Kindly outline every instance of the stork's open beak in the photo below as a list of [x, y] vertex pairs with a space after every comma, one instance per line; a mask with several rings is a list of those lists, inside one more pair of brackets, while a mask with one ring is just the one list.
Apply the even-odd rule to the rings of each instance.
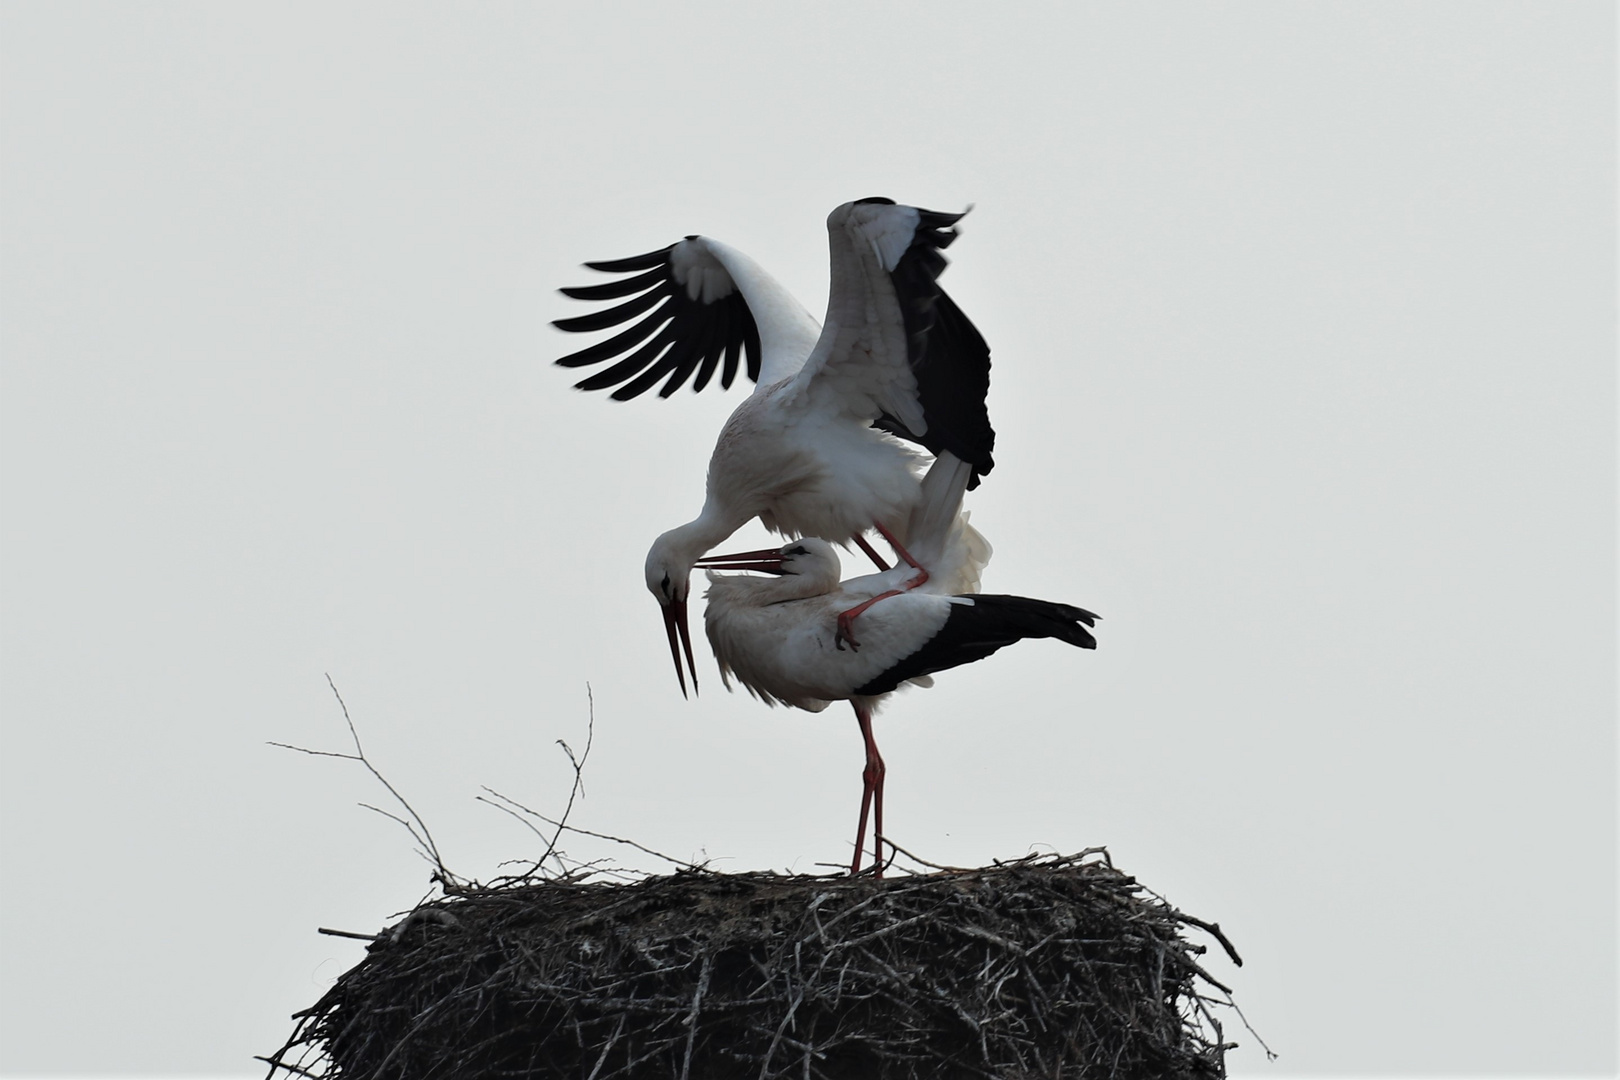
[[690, 638], [687, 615], [687, 602], [683, 599], [672, 601], [662, 607], [663, 614], [673, 659], [683, 698], [688, 696], [682, 662], [682, 648], [684, 648], [686, 666], [691, 672], [693, 694], [698, 693], [698, 681]]
[[780, 549], [761, 550], [705, 557], [696, 561], [693, 565], [698, 568], [724, 570], [752, 570], [782, 575], [784, 557]]

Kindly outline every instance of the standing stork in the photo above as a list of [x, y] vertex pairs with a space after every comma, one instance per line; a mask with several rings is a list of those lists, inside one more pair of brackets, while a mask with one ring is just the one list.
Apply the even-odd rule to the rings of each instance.
[[[718, 371], [722, 388], [731, 385], [743, 356], [757, 386], [726, 421], [710, 460], [703, 507], [696, 518], [657, 537], [645, 560], [646, 585], [660, 603], [681, 691], [687, 693], [681, 653], [697, 690], [687, 618], [689, 575], [696, 561], [755, 516], [776, 533], [859, 545], [882, 570], [888, 567], [863, 537], [875, 527], [908, 568], [896, 590], [916, 588], [928, 573], [906, 548], [905, 526], [919, 501], [921, 458], [900, 439], [968, 464], [970, 488], [993, 467], [994, 434], [985, 406], [991, 360], [984, 338], [936, 283], [962, 214], [939, 213], [871, 197], [842, 205], [829, 215], [831, 277], [825, 326], [817, 323], [786, 290], [747, 256], [713, 239], [694, 235], [659, 251], [627, 259], [585, 264], [595, 270], [636, 275], [602, 285], [562, 290], [584, 301], [634, 297], [607, 310], [555, 322], [565, 331], [594, 331], [635, 321], [627, 330], [556, 361], [567, 368], [615, 362], [575, 385], [584, 390], [608, 389], [617, 401], [637, 397], [661, 381], [664, 398], [689, 380], [700, 391]], [[841, 623], [839, 645], [853, 644], [852, 609]]]
[[[888, 695], [905, 683], [932, 686], [931, 674], [977, 661], [1021, 639], [1051, 637], [1085, 649], [1095, 649], [1095, 614], [1073, 606], [1017, 596], [977, 594], [978, 578], [989, 548], [958, 512], [966, 467], [942, 455], [923, 482], [928, 496], [911, 521], [916, 553], [931, 573], [924, 586], [895, 596], [862, 617], [862, 649], [839, 649], [840, 620], [848, 609], [894, 593], [896, 570], [843, 581], [835, 549], [821, 539], [805, 538], [776, 549], [700, 559], [696, 565], [709, 570], [705, 627], [727, 688], [733, 678], [763, 702], [820, 712], [833, 701], [848, 700], [854, 709], [865, 746], [866, 762], [852, 874], [859, 872], [869, 810], [873, 821], [873, 870], [881, 876], [885, 766], [872, 734], [872, 716]], [[721, 570], [761, 570], [775, 579], [712, 573]]]

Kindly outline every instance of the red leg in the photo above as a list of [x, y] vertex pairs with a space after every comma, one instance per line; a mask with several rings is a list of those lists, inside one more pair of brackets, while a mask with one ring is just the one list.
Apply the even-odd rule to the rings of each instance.
[[[917, 574], [906, 583], [902, 589], [890, 590], [872, 598], [853, 608], [838, 615], [835, 645], [841, 651], [846, 641], [852, 649], [858, 650], [859, 643], [852, 634], [852, 621], [878, 601], [915, 589], [930, 580], [928, 571], [919, 564], [881, 523], [874, 522], [874, 526], [906, 564], [917, 570]], [[873, 552], [862, 537], [856, 537], [861, 547], [884, 569], [881, 559]]]
[[874, 526], [904, 562], [919, 572], [917, 576], [906, 583], [905, 590], [915, 589], [929, 580], [929, 572], [918, 563], [896, 539], [891, 532], [880, 523], [874, 521]]
[[874, 563], [880, 571], [886, 571], [891, 568], [876, 552], [862, 534], [856, 534], [853, 539], [857, 545]]
[[859, 873], [861, 858], [863, 850], [867, 819], [872, 796], [872, 790], [863, 773], [863, 790], [854, 855], [851, 867], [852, 876]]
[[837, 618], [837, 631], [835, 635], [835, 645], [838, 650], [843, 650], [846, 641], [853, 650], [859, 651], [859, 642], [854, 638], [851, 625], [852, 620], [879, 601], [894, 596], [901, 595], [903, 590], [890, 590], [871, 598], [852, 608], [839, 614]]
[[859, 872], [869, 806], [874, 812], [874, 837], [873, 841], [874, 875], [881, 878], [883, 865], [881, 854], [882, 812], [882, 790], [886, 768], [877, 748], [872, 731], [870, 711], [862, 704], [852, 701], [865, 745], [866, 765], [863, 774], [863, 792], [855, 851], [851, 872], [853, 876]]
[[[884, 781], [886, 773], [886, 767], [880, 757], [876, 757], [877, 773], [874, 787], [873, 802], [874, 827], [873, 831], [874, 875], [879, 878], [883, 877], [884, 861], [880, 851], [884, 835], [883, 818]], [[877, 754], [875, 742], [871, 745], [873, 755]]]

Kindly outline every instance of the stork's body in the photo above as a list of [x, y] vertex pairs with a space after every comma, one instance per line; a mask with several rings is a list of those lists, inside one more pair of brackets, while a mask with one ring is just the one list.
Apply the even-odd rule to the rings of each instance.
[[1021, 597], [984, 594], [942, 595], [920, 590], [903, 593], [869, 610], [863, 620], [860, 650], [838, 649], [835, 644], [837, 615], [886, 586], [881, 573], [839, 584], [837, 555], [827, 543], [809, 537], [782, 547], [781, 579], [713, 575], [707, 594], [706, 627], [725, 678], [734, 679], [765, 702], [819, 712], [834, 701], [865, 699], [870, 707], [904, 683], [926, 680], [931, 674], [981, 659], [1003, 647], [1028, 637], [1057, 637], [1084, 648], [1095, 648], [1095, 639], [1086, 629], [1096, 616], [1072, 606]]
[[913, 569], [901, 587], [913, 586], [926, 577], [905, 549], [905, 527], [919, 503], [922, 457], [900, 439], [968, 463], [973, 484], [992, 467], [994, 435], [985, 406], [990, 354], [982, 338], [936, 283], [959, 215], [941, 214], [873, 199], [842, 205], [829, 216], [831, 279], [826, 325], [821, 326], [754, 261], [718, 241], [696, 236], [648, 256], [590, 266], [612, 272], [645, 271], [634, 279], [564, 292], [582, 299], [611, 299], [649, 290], [609, 311], [557, 322], [567, 330], [598, 330], [652, 314], [615, 337], [558, 361], [578, 367], [628, 355], [577, 385], [586, 390], [617, 386], [614, 398], [636, 397], [661, 380], [666, 397], [689, 378], [699, 390], [717, 373], [728, 387], [744, 354], [758, 385], [724, 425], [710, 461], [704, 506], [695, 519], [659, 536], [647, 555], [646, 585], [662, 605], [683, 688], [677, 633], [692, 665], [685, 610], [693, 563], [755, 517], [778, 534], [857, 543], [876, 559], [862, 534], [876, 527]]
[[704, 506], [694, 520], [660, 535], [647, 557], [650, 588], [654, 569], [682, 580], [697, 558], [716, 547], [755, 516], [770, 530], [786, 537], [809, 535], [845, 545], [881, 523], [904, 542], [904, 525], [919, 499], [918, 473], [923, 457], [856, 415], [822, 415], [802, 407], [795, 379], [789, 378], [759, 389], [736, 408], [722, 429], [709, 463]]
[[871, 730], [872, 715], [887, 695], [906, 683], [929, 686], [933, 673], [977, 661], [1023, 638], [1053, 637], [1083, 648], [1094, 648], [1094, 614], [1072, 606], [1021, 597], [976, 594], [979, 575], [989, 555], [988, 545], [958, 512], [967, 468], [943, 454], [923, 481], [924, 495], [909, 523], [919, 558], [931, 576], [921, 588], [891, 596], [862, 615], [859, 650], [840, 647], [839, 621], [844, 612], [896, 587], [900, 569], [839, 582], [839, 559], [831, 546], [815, 538], [792, 542], [775, 553], [757, 552], [700, 560], [700, 567], [761, 570], [781, 576], [765, 578], [710, 574], [704, 625], [728, 687], [733, 679], [766, 703], [820, 712], [834, 701], [849, 700], [856, 714], [868, 754], [853, 870], [858, 871], [869, 806], [875, 809], [874, 866], [881, 868], [882, 796], [885, 769]]

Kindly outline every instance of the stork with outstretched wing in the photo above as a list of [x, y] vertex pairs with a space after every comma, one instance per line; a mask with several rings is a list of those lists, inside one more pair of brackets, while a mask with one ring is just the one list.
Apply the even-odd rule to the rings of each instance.
[[[664, 398], [690, 380], [694, 389], [733, 383], [741, 362], [758, 385], [724, 425], [709, 463], [705, 503], [696, 518], [657, 537], [645, 561], [646, 584], [661, 605], [682, 693], [686, 692], [681, 652], [697, 689], [686, 613], [690, 573], [696, 561], [754, 517], [779, 534], [858, 544], [882, 570], [888, 568], [863, 535], [876, 528], [911, 571], [894, 587], [901, 592], [926, 582], [927, 572], [906, 549], [906, 527], [920, 500], [921, 457], [907, 442], [968, 466], [970, 488], [993, 467], [994, 434], [986, 408], [990, 361], [984, 338], [937, 284], [961, 214], [936, 213], [875, 198], [840, 205], [829, 217], [831, 278], [826, 322], [822, 326], [749, 257], [717, 241], [694, 235], [655, 253], [587, 267], [633, 277], [562, 292], [582, 301], [632, 298], [606, 310], [555, 322], [566, 331], [598, 331], [630, 323], [626, 330], [557, 361], [566, 368], [608, 364], [576, 385], [627, 401], [658, 385]], [[857, 648], [847, 611], [838, 645]]]

